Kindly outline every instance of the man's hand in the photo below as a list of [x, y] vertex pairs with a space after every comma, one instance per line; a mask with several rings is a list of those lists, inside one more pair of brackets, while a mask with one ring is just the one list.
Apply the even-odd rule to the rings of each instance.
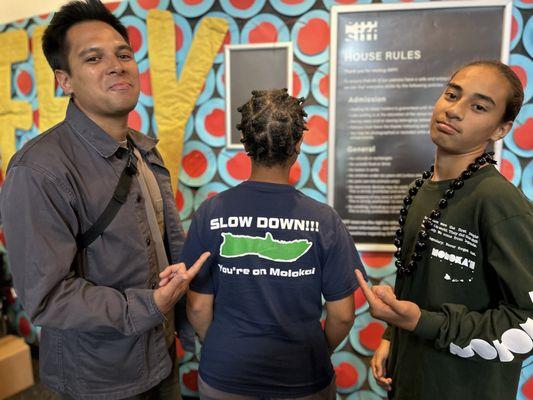
[[387, 322], [404, 330], [413, 331], [418, 323], [421, 313], [421, 311], [417, 304], [409, 301], [398, 300], [392, 288], [387, 285], [380, 285], [369, 287], [360, 271], [356, 269], [355, 273], [360, 286], [369, 304], [371, 315], [376, 318]]
[[376, 350], [371, 360], [370, 364], [372, 371], [372, 373], [377, 383], [383, 388], [389, 392], [392, 388], [392, 379], [386, 377], [386, 364], [389, 354], [390, 347], [390, 343], [388, 340], [382, 339], [380, 345]]
[[166, 313], [171, 310], [180, 298], [187, 292], [190, 282], [197, 274], [204, 263], [211, 254], [208, 252], [204, 252], [192, 266], [190, 269], [187, 269], [184, 263], [175, 264], [169, 266], [163, 271], [159, 275], [162, 279], [160, 283], [160, 287], [154, 291], [154, 300], [157, 306], [162, 313]]

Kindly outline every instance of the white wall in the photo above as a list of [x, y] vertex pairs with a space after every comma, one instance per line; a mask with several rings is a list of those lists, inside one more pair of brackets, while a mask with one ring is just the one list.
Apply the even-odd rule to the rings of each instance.
[[[61, 5], [68, 2], [70, 0], [0, 0], [0, 24], [3, 24], [30, 17], [37, 15], [44, 14], [57, 10]], [[103, 0], [103, 2], [113, 2], [118, 0]]]

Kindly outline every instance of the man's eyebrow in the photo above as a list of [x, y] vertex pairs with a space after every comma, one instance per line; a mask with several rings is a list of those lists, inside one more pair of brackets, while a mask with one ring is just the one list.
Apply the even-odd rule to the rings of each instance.
[[[474, 98], [484, 100], [490, 103], [495, 106], [496, 104], [494, 100], [489, 96], [479, 93], [475, 93], [471, 96]], [[463, 90], [461, 86], [451, 82], [447, 83], [447, 87], [455, 90], [459, 92], [462, 92]]]
[[451, 82], [448, 82], [447, 87], [448, 88], [454, 89], [461, 92], [463, 90], [461, 86]]
[[93, 46], [93, 47], [86, 48], [79, 52], [78, 57], [82, 57], [89, 53], [94, 52], [102, 51], [100, 47]]
[[490, 103], [495, 106], [496, 106], [496, 104], [494, 100], [489, 96], [480, 93], [476, 93], [471, 97], [482, 99], [480, 100], [484, 100]]
[[133, 50], [131, 46], [127, 44], [123, 44], [116, 47], [117, 52], [118, 51], [123, 50], [128, 50], [132, 52], [133, 52]]
[[[86, 48], [81, 51], [78, 55], [79, 57], [83, 57], [87, 54], [93, 52], [97, 52], [102, 50], [102, 47], [93, 46], [92, 47]], [[126, 44], [121, 44], [115, 48], [115, 51], [127, 50], [133, 52], [133, 50], [130, 45]]]

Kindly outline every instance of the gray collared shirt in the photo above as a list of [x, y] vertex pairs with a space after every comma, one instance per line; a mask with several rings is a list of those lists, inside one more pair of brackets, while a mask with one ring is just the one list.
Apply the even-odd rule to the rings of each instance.
[[[28, 143], [12, 158], [0, 196], [0, 210], [14, 285], [23, 305], [35, 324], [42, 326], [40, 349], [41, 380], [57, 391], [82, 399], [108, 399], [121, 398], [143, 392], [169, 375], [171, 365], [163, 331], [164, 317], [154, 303], [153, 293], [158, 284], [159, 269], [138, 181], [134, 179], [126, 202], [103, 234], [84, 251], [77, 251], [76, 236], [90, 227], [103, 211], [113, 193], [125, 164], [124, 149], [71, 102], [64, 121]], [[155, 148], [156, 141], [132, 130], [130, 135], [158, 182], [164, 202], [165, 246], [170, 263], [177, 263], [184, 237], [176, 208], [168, 172]]]

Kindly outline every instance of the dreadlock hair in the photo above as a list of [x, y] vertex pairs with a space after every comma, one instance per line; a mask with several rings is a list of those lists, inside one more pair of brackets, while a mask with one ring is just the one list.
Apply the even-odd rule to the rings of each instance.
[[302, 107], [305, 98], [296, 98], [289, 95], [287, 89], [274, 89], [276, 90], [252, 91], [252, 98], [236, 110], [241, 113], [241, 122], [235, 127], [242, 132], [242, 142], [249, 157], [256, 162], [267, 167], [286, 163], [288, 159], [296, 153], [296, 145], [306, 129], [305, 122], [306, 114]]
[[465, 65], [460, 68], [454, 73], [450, 79], [450, 82], [456, 74], [467, 67], [478, 66], [485, 66], [494, 68], [505, 78], [511, 87], [511, 91], [507, 99], [505, 111], [502, 117], [502, 122], [514, 121], [520, 110], [524, 99], [524, 91], [520, 80], [513, 70], [507, 65], [497, 60], [476, 60]]
[[44, 54], [52, 70], [60, 69], [70, 73], [70, 69], [68, 63], [68, 55], [69, 49], [66, 37], [68, 31], [73, 25], [87, 21], [100, 21], [109, 25], [117, 31], [124, 39], [129, 44], [128, 32], [124, 25], [104, 6], [100, 0], [85, 0], [87, 1], [76, 0], [68, 3], [61, 7], [59, 11], [54, 14], [50, 24], [46, 29], [42, 41], [42, 45]]

